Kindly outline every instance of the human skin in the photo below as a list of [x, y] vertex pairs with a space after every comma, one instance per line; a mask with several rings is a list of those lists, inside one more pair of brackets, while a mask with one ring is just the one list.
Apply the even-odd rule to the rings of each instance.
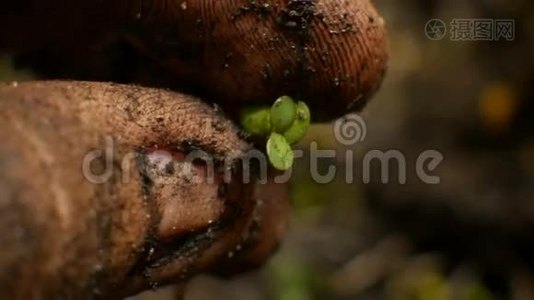
[[[149, 1], [133, 0], [94, 1], [90, 0], [28, 0], [10, 3], [0, 16], [0, 28], [10, 28], [0, 32], [0, 45], [16, 53], [32, 57], [33, 52], [50, 55], [49, 59], [32, 61], [44, 69], [44, 75], [59, 76], [71, 79], [121, 80], [186, 91], [201, 97], [204, 101], [217, 103], [232, 117], [237, 116], [242, 107], [257, 104], [271, 105], [278, 96], [286, 94], [307, 103], [311, 109], [313, 121], [327, 121], [351, 111], [360, 110], [379, 87], [385, 72], [388, 58], [386, 33], [384, 21], [369, 0], [227, 0], [223, 1], [201, 0], [153, 0]], [[124, 53], [125, 44], [134, 49]], [[133, 54], [139, 55], [132, 59], [124, 58]], [[117, 69], [127, 70], [119, 74]]]
[[[230, 264], [236, 270], [261, 263], [274, 249], [285, 227], [285, 212], [287, 197], [284, 186], [256, 185], [254, 180], [245, 184], [240, 176], [242, 166], [239, 160], [251, 147], [238, 136], [238, 129], [211, 107], [190, 96], [154, 89], [112, 84], [81, 82], [31, 82], [0, 86], [0, 137], [3, 142], [0, 148], [0, 226], [2, 250], [0, 254], [0, 295], [2, 299], [74, 299], [123, 297], [151, 287], [185, 280], [200, 272], [208, 272], [220, 264]], [[216, 177], [211, 183], [206, 176], [206, 166], [196, 161], [184, 160], [182, 155], [201, 150], [218, 162], [225, 162], [223, 170], [233, 174], [229, 181]], [[98, 150], [110, 150], [106, 142], [110, 137], [113, 141], [110, 177], [96, 184], [93, 175], [100, 175], [108, 163], [101, 154], [93, 157], [91, 172], [83, 169], [84, 158]], [[174, 158], [170, 166], [154, 162], [154, 155], [167, 149]], [[178, 170], [188, 165], [192, 168], [191, 178], [186, 178]], [[228, 252], [236, 253], [230, 260]], [[203, 126], [209, 120], [213, 126]], [[189, 141], [195, 141], [194, 149]]]
[[[25, 0], [7, 2], [0, 12], [0, 48], [32, 67], [44, 78], [90, 79], [126, 82], [131, 85], [116, 85], [82, 82], [37, 82], [2, 87], [0, 91], [2, 132], [0, 191], [4, 191], [0, 213], [0, 232], [12, 232], [3, 237], [7, 246], [0, 256], [0, 296], [15, 299], [62, 298], [114, 298], [130, 295], [153, 286], [183, 281], [200, 272], [232, 273], [261, 264], [276, 247], [286, 225], [287, 193], [285, 185], [234, 182], [222, 188], [220, 180], [209, 183], [170, 176], [156, 164], [151, 164], [152, 154], [160, 150], [169, 150], [177, 169], [184, 168], [183, 156], [199, 149], [222, 161], [238, 161], [251, 147], [233, 124], [242, 108], [258, 104], [271, 104], [279, 95], [287, 94], [310, 105], [313, 121], [325, 121], [362, 108], [380, 85], [386, 68], [387, 48], [384, 22], [369, 1], [318, 0], [224, 1], [115, 0], [109, 1], [77, 0]], [[114, 140], [115, 168], [120, 170], [109, 180], [100, 184], [90, 183], [80, 169], [87, 154], [105, 147], [108, 136]], [[122, 182], [122, 157], [135, 153], [128, 182]], [[114, 57], [118, 45], [127, 46], [132, 57]], [[203, 178], [205, 166], [192, 164], [196, 178]], [[205, 122], [213, 120], [219, 130], [206, 132]], [[139, 88], [132, 83], [158, 87], [154, 89]], [[218, 103], [215, 108], [202, 103]], [[172, 94], [163, 89], [181, 91]], [[183, 93], [193, 93], [198, 99]]]

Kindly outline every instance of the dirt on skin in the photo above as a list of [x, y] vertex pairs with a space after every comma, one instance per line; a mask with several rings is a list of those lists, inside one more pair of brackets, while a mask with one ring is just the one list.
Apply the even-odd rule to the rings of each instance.
[[[270, 104], [281, 95], [286, 94], [307, 102], [316, 121], [332, 120], [348, 112], [361, 109], [379, 87], [385, 72], [388, 58], [388, 50], [385, 23], [369, 0], [348, 1], [342, 0], [296, 0], [172, 1], [116, 1], [106, 2], [53, 0], [44, 2], [29, 0], [24, 8], [19, 8], [17, 15], [9, 14], [0, 18], [0, 27], [16, 29], [0, 33], [5, 48], [19, 55], [19, 60], [39, 69], [43, 75], [73, 79], [110, 80], [129, 83], [135, 82], [153, 86], [170, 88], [194, 94], [209, 102], [217, 102], [230, 117], [237, 117], [242, 106], [254, 104]], [[49, 19], [52, 11], [55, 19]]]
[[[0, 297], [8, 299], [82, 299], [123, 297], [148, 288], [185, 280], [200, 272], [222, 271], [217, 265], [226, 264], [228, 272], [258, 265], [274, 250], [285, 227], [286, 194], [284, 186], [246, 184], [242, 180], [240, 159], [250, 146], [239, 138], [237, 128], [211, 107], [190, 96], [160, 90], [113, 84], [81, 82], [32, 82], [0, 86], [0, 136], [3, 142], [0, 152], [0, 228], [3, 249], [0, 255]], [[183, 159], [185, 155], [193, 150], [182, 147], [189, 141], [196, 141], [195, 149], [207, 154], [217, 163], [224, 162], [224, 171], [231, 175], [229, 182], [218, 177], [212, 182], [206, 175], [207, 166], [200, 161]], [[210, 120], [218, 126], [203, 126]], [[235, 253], [229, 260], [228, 252]], [[189, 173], [179, 172], [189, 168]]]

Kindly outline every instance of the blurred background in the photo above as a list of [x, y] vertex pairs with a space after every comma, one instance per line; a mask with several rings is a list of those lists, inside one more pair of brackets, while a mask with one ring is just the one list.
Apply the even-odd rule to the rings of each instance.
[[[319, 160], [319, 171], [325, 175], [330, 165], [337, 168], [336, 177], [328, 184], [316, 183], [311, 177], [308, 155], [298, 160], [291, 186], [292, 210], [290, 229], [278, 253], [260, 270], [230, 280], [204, 276], [194, 279], [186, 290], [186, 299], [304, 300], [309, 299], [486, 300], [498, 299], [534, 300], [534, 2], [526, 0], [415, 0], [395, 1], [375, 0], [387, 23], [391, 40], [391, 59], [387, 77], [379, 93], [361, 115], [366, 136], [356, 143], [346, 146], [336, 140], [332, 124], [317, 125], [299, 147], [307, 154], [312, 142], [317, 143], [320, 149], [336, 149], [336, 157]], [[455, 41], [453, 19], [514, 20], [512, 40], [474, 41]], [[363, 181], [363, 159], [372, 150], [398, 150], [406, 161], [406, 184], [400, 183], [397, 175], [401, 169], [395, 161], [390, 162], [389, 182], [382, 183], [380, 162], [373, 162], [369, 184]], [[430, 174], [440, 178], [439, 184], [427, 184], [416, 175], [417, 158], [428, 149], [438, 151], [444, 159]], [[14, 68], [11, 58], [1, 57], [0, 62], [0, 80], [21, 80], [31, 78], [30, 72]], [[149, 292], [132, 299], [173, 299], [175, 287]], [[346, 183], [347, 164], [352, 166], [353, 183]], [[435, 25], [440, 23], [427, 23], [433, 19], [443, 20], [444, 28]], [[355, 154], [352, 161], [346, 161], [347, 150]]]

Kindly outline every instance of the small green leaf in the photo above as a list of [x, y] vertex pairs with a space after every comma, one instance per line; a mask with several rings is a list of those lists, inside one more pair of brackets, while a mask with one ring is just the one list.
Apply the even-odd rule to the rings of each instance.
[[268, 141], [266, 146], [267, 154], [271, 163], [276, 169], [284, 171], [290, 169], [293, 164], [294, 158], [294, 154], [292, 149], [290, 145], [283, 136], [277, 133], [272, 133]]
[[243, 110], [241, 117], [241, 124], [245, 131], [253, 135], [257, 135], [266, 136], [270, 134], [271, 130], [271, 109], [268, 107], [254, 107]]
[[310, 126], [311, 120], [311, 116], [310, 111], [307, 105], [303, 102], [299, 101], [296, 106], [297, 106], [296, 113], [296, 118], [294, 122], [288, 130], [283, 133], [283, 135], [286, 139], [289, 144], [293, 144], [301, 140], [305, 135]]
[[274, 132], [281, 133], [285, 132], [293, 123], [296, 117], [296, 105], [294, 101], [290, 97], [286, 96], [282, 96], [275, 101], [271, 108], [271, 119], [272, 129]]

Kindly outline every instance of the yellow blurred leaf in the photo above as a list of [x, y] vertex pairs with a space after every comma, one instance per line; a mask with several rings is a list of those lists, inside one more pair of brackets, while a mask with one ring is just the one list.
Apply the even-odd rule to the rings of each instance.
[[479, 103], [479, 109], [481, 120], [485, 129], [494, 134], [501, 134], [505, 133], [509, 130], [510, 125], [517, 113], [518, 106], [518, 101], [515, 90], [508, 84], [504, 83], [496, 83], [488, 86], [481, 92]]

